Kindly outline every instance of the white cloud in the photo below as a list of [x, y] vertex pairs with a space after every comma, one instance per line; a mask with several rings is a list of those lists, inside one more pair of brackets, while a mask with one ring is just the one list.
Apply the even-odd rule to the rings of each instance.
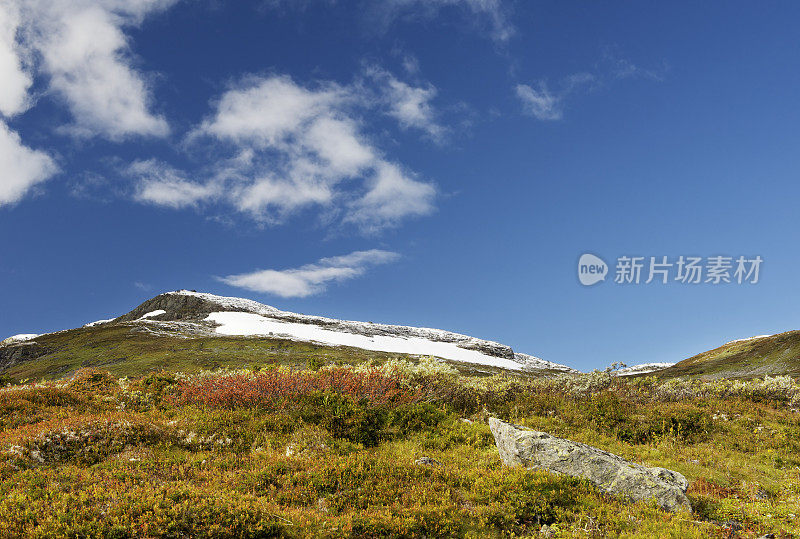
[[515, 33], [515, 29], [508, 19], [508, 10], [503, 0], [385, 0], [374, 7], [384, 27], [390, 25], [395, 19], [419, 16], [434, 17], [444, 8], [450, 7], [465, 10], [475, 19], [476, 24], [488, 27], [489, 34], [496, 42], [503, 43], [508, 41]]
[[365, 251], [356, 251], [346, 255], [324, 258], [315, 263], [296, 268], [281, 270], [266, 269], [244, 274], [232, 275], [220, 279], [228, 285], [257, 292], [273, 294], [282, 297], [305, 297], [323, 292], [330, 283], [341, 282], [363, 275], [370, 266], [389, 263], [399, 259], [399, 254], [389, 251], [373, 249]]
[[177, 209], [189, 206], [195, 206], [200, 202], [216, 197], [220, 194], [220, 187], [214, 183], [201, 184], [188, 180], [181, 172], [163, 163], [152, 160], [137, 161], [128, 167], [127, 174], [138, 180], [138, 187], [135, 197], [138, 201]]
[[218, 102], [214, 116], [202, 124], [200, 131], [218, 138], [251, 144], [261, 147], [274, 146], [297, 134], [299, 130], [311, 120], [341, 103], [347, 95], [343, 90], [335, 86], [313, 90], [303, 88], [294, 83], [289, 77], [281, 76], [248, 79], [239, 87], [226, 92]]
[[4, 123], [0, 121], [0, 206], [14, 203], [20, 200], [32, 187], [48, 179], [57, 172], [58, 168], [52, 158], [43, 152], [31, 149], [23, 145], [18, 134], [10, 130]]
[[[204, 140], [213, 159], [197, 174], [190, 174], [156, 161], [136, 161], [124, 171], [137, 182], [134, 198], [140, 202], [174, 208], [191, 207], [210, 202], [224, 202], [264, 223], [279, 223], [300, 209], [315, 208], [328, 218], [334, 215], [371, 231], [398, 224], [403, 218], [432, 212], [435, 189], [383, 155], [364, 127], [363, 112], [378, 109], [395, 119], [402, 129], [417, 129], [438, 140], [445, 133], [430, 102], [437, 93], [433, 85], [412, 86], [383, 71], [380, 78], [363, 85], [363, 76], [353, 84], [303, 86], [284, 76], [253, 77], [222, 94], [212, 115], [194, 131], [188, 140]], [[147, 16], [172, 6], [179, 0], [0, 0], [0, 113], [9, 116], [24, 112], [32, 102], [29, 90], [36, 79], [46, 83], [50, 93], [62, 99], [72, 114], [72, 123], [62, 130], [80, 136], [98, 136], [119, 141], [132, 136], [167, 136], [169, 123], [152, 108], [152, 90], [141, 70], [137, 69], [126, 30], [141, 25]], [[16, 194], [56, 173], [56, 166], [48, 155], [28, 148], [3, 123], [4, 158], [16, 164], [28, 163], [14, 184]], [[493, 12], [492, 0], [465, 0], [465, 4], [476, 13]], [[9, 201], [23, 196], [8, 194]]]
[[[137, 199], [176, 208], [195, 204], [199, 200], [219, 196], [236, 209], [266, 223], [278, 224], [301, 209], [315, 208], [329, 215], [343, 215], [342, 222], [351, 223], [371, 232], [398, 224], [403, 218], [431, 212], [436, 192], [432, 185], [419, 181], [404, 173], [399, 165], [386, 159], [365, 132], [359, 111], [375, 106], [375, 91], [358, 84], [343, 86], [330, 83], [312, 87], [301, 86], [288, 77], [275, 75], [261, 78], [250, 78], [224, 93], [215, 105], [215, 111], [189, 137], [195, 143], [210, 143], [216, 152], [227, 151], [231, 157], [205, 175], [203, 183], [188, 182], [182, 173], [173, 172], [156, 183], [142, 183]], [[394, 91], [387, 81], [397, 79], [385, 78], [387, 91]]]
[[66, 103], [72, 115], [74, 123], [68, 130], [81, 136], [102, 136], [115, 141], [132, 135], [165, 136], [169, 130], [166, 120], [150, 110], [151, 94], [143, 75], [132, 67], [132, 58], [128, 40], [122, 28], [140, 25], [147, 14], [167, 8], [178, 0], [2, 0], [21, 14], [21, 33], [23, 38], [17, 45], [23, 45], [29, 53], [34, 52], [40, 56], [39, 69], [48, 79], [50, 89]]
[[433, 140], [441, 142], [446, 133], [446, 129], [437, 122], [436, 113], [431, 103], [437, 93], [436, 88], [431, 85], [423, 87], [414, 87], [400, 80], [385, 70], [375, 67], [369, 67], [366, 74], [379, 84], [379, 91], [382, 95], [381, 97], [387, 109], [387, 114], [396, 119], [401, 127], [405, 129], [413, 128], [421, 130], [430, 136]]
[[[18, 40], [21, 22], [20, 10], [16, 3], [9, 0], [0, 0], [0, 115], [10, 118], [22, 113], [31, 105], [28, 91], [33, 81], [23, 59], [25, 53]], [[0, 120], [0, 206], [16, 203], [21, 199], [36, 185], [46, 180], [55, 174], [58, 168], [52, 158], [43, 152], [26, 147], [22, 142], [20, 136], [9, 128], [4, 121]]]
[[535, 89], [530, 86], [522, 84], [517, 85], [516, 90], [517, 96], [522, 100], [524, 111], [540, 120], [559, 120], [563, 117], [562, 102], [562, 97], [553, 95], [549, 91], [544, 83], [540, 83], [538, 89]]
[[354, 98], [348, 90], [332, 84], [311, 90], [296, 84], [289, 77], [274, 76], [261, 79], [250, 79], [242, 86], [230, 90], [223, 95], [212, 118], [204, 122], [199, 131], [220, 141], [233, 143], [236, 151], [245, 156], [224, 172], [228, 175], [224, 180], [234, 180], [229, 193], [236, 208], [268, 222], [279, 222], [293, 212], [303, 207], [332, 204], [339, 194], [337, 186], [343, 181], [364, 174], [377, 158], [375, 150], [360, 133], [357, 121], [347, 110]]
[[7, 0], [0, 0], [0, 82], [0, 114], [10, 117], [20, 113], [27, 109], [29, 104], [28, 90], [32, 83], [32, 77], [24, 68], [22, 58], [22, 51], [17, 39], [20, 21], [20, 13], [16, 6]]
[[280, 222], [293, 212], [301, 208], [312, 205], [325, 205], [330, 204], [334, 196], [332, 188], [323, 182], [307, 181], [268, 177], [259, 178], [253, 183], [234, 190], [234, 203], [240, 211], [248, 212], [255, 216], [259, 216], [268, 222], [276, 224]]
[[[0, 115], [10, 118], [25, 112], [32, 104], [30, 89], [37, 74], [46, 75], [51, 89], [66, 101], [75, 120], [71, 130], [84, 135], [99, 134], [115, 140], [130, 135], [165, 135], [168, 130], [166, 121], [148, 111], [149, 92], [141, 76], [131, 68], [127, 40], [122, 31], [123, 26], [140, 24], [144, 16], [153, 10], [166, 8], [177, 0], [0, 0]], [[17, 202], [34, 186], [53, 176], [59, 170], [52, 158], [43, 152], [26, 147], [18, 135], [0, 120], [0, 206]]]
[[628, 79], [644, 79], [657, 82], [664, 81], [665, 66], [658, 70], [644, 69], [617, 55], [611, 49], [606, 49], [592, 72], [582, 71], [567, 76], [560, 80], [555, 91], [551, 91], [543, 80], [538, 81], [534, 86], [523, 84], [518, 84], [515, 89], [518, 97], [522, 102], [524, 112], [540, 120], [546, 121], [559, 120], [563, 118], [564, 106], [566, 100], [576, 94], [583, 93], [589, 93], [601, 88], [606, 88], [621, 80]]
[[359, 174], [378, 160], [377, 152], [359, 132], [359, 128], [356, 122], [352, 118], [346, 117], [335, 118], [331, 115], [323, 114], [312, 122], [303, 137], [302, 144], [325, 164], [331, 174], [352, 177]]
[[364, 231], [375, 232], [393, 224], [403, 217], [425, 215], [434, 211], [433, 202], [435, 190], [431, 185], [412, 180], [400, 170], [399, 166], [389, 163], [381, 163], [367, 193], [352, 203], [345, 221], [358, 224]]

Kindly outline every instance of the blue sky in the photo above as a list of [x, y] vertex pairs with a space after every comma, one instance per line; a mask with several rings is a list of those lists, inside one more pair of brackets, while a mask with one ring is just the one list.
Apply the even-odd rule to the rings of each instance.
[[[798, 201], [800, 52], [795, 29], [800, 7], [792, 2], [617, 3], [480, 0], [290, 1], [148, 0], [2, 0], [0, 18], [0, 334], [42, 333], [120, 314], [159, 292], [183, 288], [248, 297], [288, 310], [343, 318], [444, 328], [510, 344], [517, 350], [585, 370], [622, 362], [676, 361], [736, 338], [797, 329]], [[615, 259], [624, 256], [763, 257], [758, 284], [614, 284]], [[594, 253], [609, 263], [611, 277], [589, 288], [578, 283], [576, 264], [582, 253]]]

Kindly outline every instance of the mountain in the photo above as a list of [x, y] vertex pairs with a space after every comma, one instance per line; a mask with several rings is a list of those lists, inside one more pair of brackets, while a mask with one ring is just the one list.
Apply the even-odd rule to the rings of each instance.
[[717, 348], [695, 355], [657, 373], [662, 377], [691, 376], [702, 376], [708, 378], [748, 378], [779, 375], [800, 376], [800, 332], [796, 330], [773, 335], [764, 335], [730, 341]]
[[615, 375], [620, 376], [630, 376], [655, 373], [666, 369], [674, 365], [674, 363], [657, 362], [655, 363], [645, 363], [622, 368], [614, 372]]
[[[578, 373], [575, 369], [515, 351], [509, 346], [496, 342], [438, 329], [342, 320], [283, 311], [252, 300], [182, 290], [158, 295], [117, 318], [92, 322], [82, 327], [43, 335], [21, 334], [0, 341], [0, 374], [13, 379], [62, 378], [83, 367], [101, 368], [119, 376], [135, 376], [161, 369], [189, 372], [204, 369], [253, 367], [276, 363], [302, 368], [330, 363], [358, 363], [371, 360], [380, 362], [393, 358], [415, 359], [424, 356], [433, 356], [447, 362], [463, 372], [493, 373], [497, 372], [530, 373]], [[698, 376], [709, 378], [750, 378], [767, 375], [800, 375], [800, 330], [736, 340], [676, 363], [647, 363], [624, 368], [614, 372], [620, 376], [655, 375], [659, 377]]]
[[413, 358], [432, 356], [451, 363], [460, 370], [490, 372], [578, 372], [569, 367], [545, 361], [534, 356], [515, 352], [511, 347], [495, 342], [437, 329], [341, 320], [293, 313], [246, 299], [182, 290], [158, 295], [118, 318], [92, 322], [80, 328], [42, 335], [15, 336], [0, 343], [0, 372], [14, 379], [60, 378], [82, 367], [102, 368], [118, 375], [139, 375], [149, 371], [162, 369], [185, 371], [223, 367], [248, 367], [273, 363], [302, 367], [308, 364], [353, 363], [371, 360], [381, 361], [395, 357]]

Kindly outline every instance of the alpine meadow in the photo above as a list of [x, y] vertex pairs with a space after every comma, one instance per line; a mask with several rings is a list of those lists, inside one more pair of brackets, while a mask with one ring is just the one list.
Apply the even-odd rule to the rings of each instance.
[[675, 538], [800, 538], [800, 285], [799, 181], [800, 4], [781, 0], [623, 3], [494, 0], [0, 0], [0, 539], [311, 538]]

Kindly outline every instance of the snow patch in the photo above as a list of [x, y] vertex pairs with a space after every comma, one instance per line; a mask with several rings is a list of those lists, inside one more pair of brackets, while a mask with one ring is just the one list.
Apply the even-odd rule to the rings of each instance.
[[0, 341], [0, 344], [11, 344], [16, 343], [23, 342], [35, 339], [37, 337], [41, 335], [37, 334], [18, 334], [13, 336], [12, 336]]
[[162, 309], [158, 309], [147, 313], [140, 317], [139, 320], [161, 315], [166, 313], [166, 311]]
[[110, 322], [114, 320], [114, 318], [110, 318], [112, 319], [103, 319], [88, 323], [83, 326], [84, 327], [93, 327], [102, 324]]
[[774, 335], [760, 335], [758, 336], [754, 336], [752, 337], [733, 340], [726, 343], [724, 344], [730, 344], [738, 342], [743, 342], [753, 340], [770, 337]]
[[405, 336], [412, 336], [434, 341], [456, 342], [473, 347], [477, 345], [492, 346], [500, 348], [509, 348], [499, 343], [439, 329], [344, 320], [312, 315], [307, 315], [285, 311], [251, 300], [232, 297], [226, 297], [184, 290], [170, 293], [198, 297], [235, 311], [258, 314], [272, 319], [326, 327], [336, 332], [346, 332], [372, 336], [383, 334], [401, 334]]
[[[496, 366], [516, 370], [557, 370], [565, 372], [579, 372], [574, 369], [525, 354], [515, 354], [511, 348], [500, 343], [440, 329], [344, 320], [288, 312], [251, 300], [186, 290], [179, 290], [168, 294], [196, 297], [220, 306], [219, 312], [208, 316], [205, 320], [212, 321], [223, 313], [221, 320], [225, 319], [224, 312], [260, 315], [264, 320], [249, 323], [252, 327], [235, 327], [226, 319], [228, 330], [220, 328], [218, 332], [233, 331], [232, 335], [262, 335], [277, 334], [297, 340], [310, 340], [328, 344], [352, 346], [370, 350], [435, 356], [446, 359]], [[258, 317], [243, 317], [249, 320], [259, 320]]]
[[226, 335], [247, 336], [272, 336], [339, 346], [348, 346], [375, 351], [437, 357], [462, 362], [486, 365], [513, 370], [521, 370], [523, 365], [513, 360], [487, 355], [475, 350], [463, 349], [453, 342], [441, 342], [418, 336], [365, 335], [339, 331], [334, 331], [309, 323], [287, 322], [250, 312], [216, 312], [208, 315], [206, 320], [219, 324], [215, 332]]

